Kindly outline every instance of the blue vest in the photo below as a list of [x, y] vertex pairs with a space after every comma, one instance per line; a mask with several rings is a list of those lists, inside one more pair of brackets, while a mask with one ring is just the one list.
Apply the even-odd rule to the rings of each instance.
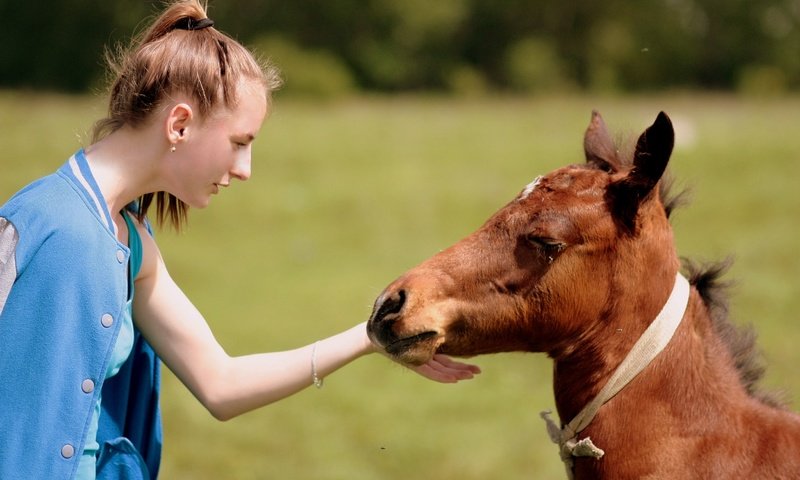
[[56, 172], [27, 186], [0, 208], [0, 216], [11, 223], [19, 236], [14, 251], [16, 274], [4, 304], [0, 303], [0, 478], [72, 479], [76, 469], [97, 396], [102, 390], [102, 410], [97, 438], [100, 445], [97, 479], [149, 479], [157, 477], [162, 440], [158, 395], [160, 384], [160, 360], [137, 330], [132, 354], [117, 375], [105, 382], [105, 374], [121, 323], [117, 321], [126, 305], [128, 248], [117, 241], [111, 216], [81, 150]]

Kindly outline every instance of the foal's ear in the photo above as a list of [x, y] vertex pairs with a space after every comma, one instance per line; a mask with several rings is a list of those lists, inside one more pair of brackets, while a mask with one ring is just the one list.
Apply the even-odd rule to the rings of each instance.
[[660, 112], [653, 124], [642, 133], [637, 142], [634, 155], [633, 167], [625, 177], [609, 185], [607, 194], [615, 219], [631, 233], [635, 231], [637, 213], [640, 205], [654, 190], [666, 169], [674, 144], [674, 132], [672, 124], [669, 118], [664, 112]]
[[605, 124], [599, 112], [593, 109], [591, 120], [584, 137], [584, 147], [586, 162], [600, 169], [613, 174], [619, 170], [619, 163], [617, 157], [617, 150], [609, 134]]

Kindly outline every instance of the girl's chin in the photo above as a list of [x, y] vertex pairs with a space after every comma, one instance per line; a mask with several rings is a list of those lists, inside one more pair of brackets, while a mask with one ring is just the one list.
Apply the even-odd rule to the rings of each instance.
[[209, 194], [203, 197], [185, 198], [179, 198], [182, 202], [186, 204], [192, 209], [203, 209], [209, 206], [211, 199], [211, 195]]
[[214, 193], [212, 190], [207, 192], [198, 192], [192, 195], [176, 195], [175, 193], [171, 193], [179, 200], [187, 205], [193, 209], [202, 209], [208, 207], [211, 201], [211, 198]]
[[211, 201], [211, 197], [210, 195], [204, 199], [201, 199], [201, 201], [196, 202], [192, 204], [189, 204], [191, 208], [196, 209], [203, 209], [209, 206], [209, 205]]

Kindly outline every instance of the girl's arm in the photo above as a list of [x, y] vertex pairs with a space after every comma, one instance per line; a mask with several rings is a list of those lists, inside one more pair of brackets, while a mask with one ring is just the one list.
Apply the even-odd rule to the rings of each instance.
[[[143, 265], [135, 284], [134, 317], [137, 326], [162, 360], [216, 418], [224, 420], [284, 398], [312, 384], [312, 353], [317, 377], [321, 379], [359, 357], [374, 351], [363, 323], [343, 332], [307, 346], [288, 351], [231, 357], [223, 349], [214, 337], [205, 319], [170, 277], [154, 241], [144, 229], [139, 227], [143, 248]], [[432, 361], [413, 370], [428, 378], [442, 382], [454, 382], [471, 377], [480, 371], [476, 367], [453, 361], [438, 354]]]

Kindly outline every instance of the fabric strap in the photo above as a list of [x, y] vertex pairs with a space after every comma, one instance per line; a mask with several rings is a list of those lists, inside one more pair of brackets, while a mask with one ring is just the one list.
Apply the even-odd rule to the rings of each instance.
[[690, 285], [682, 275], [678, 273], [670, 296], [658, 315], [644, 332], [595, 398], [590, 402], [567, 424], [560, 429], [550, 417], [551, 412], [545, 411], [540, 414], [546, 423], [550, 439], [560, 447], [560, 455], [566, 466], [568, 478], [573, 479], [573, 456], [588, 456], [600, 459], [604, 454], [603, 450], [594, 445], [589, 437], [576, 442], [576, 436], [591, 423], [601, 406], [610, 400], [643, 370], [668, 344], [682, 319], [688, 304]]

